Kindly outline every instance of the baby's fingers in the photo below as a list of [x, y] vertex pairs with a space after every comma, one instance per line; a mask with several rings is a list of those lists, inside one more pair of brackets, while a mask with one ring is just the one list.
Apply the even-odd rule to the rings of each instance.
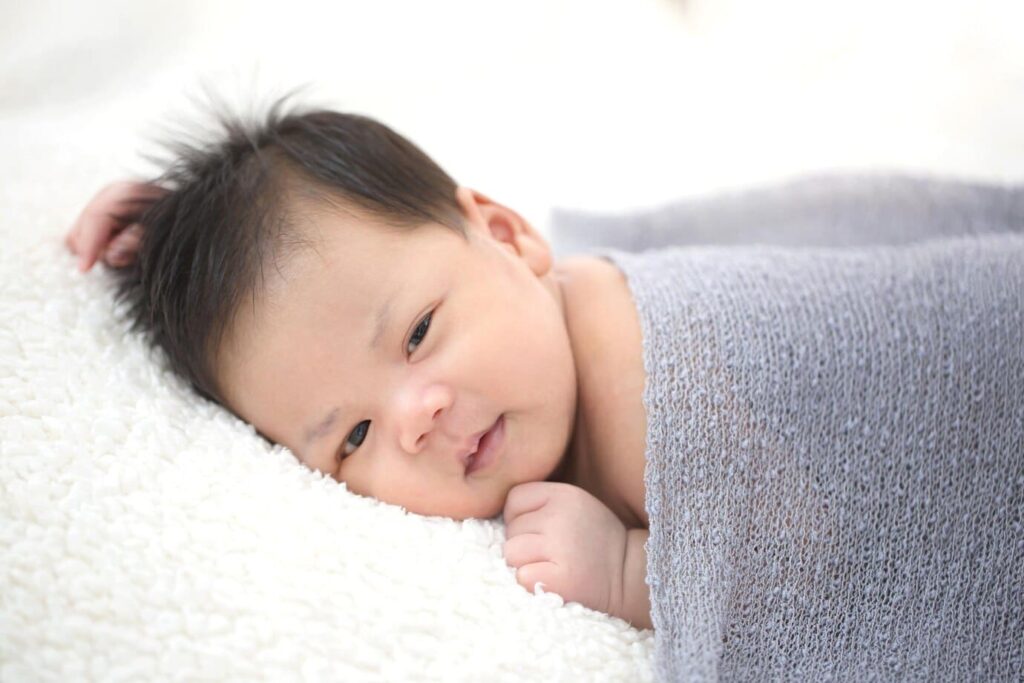
[[549, 561], [544, 561], [524, 565], [516, 570], [516, 582], [530, 592], [535, 594], [537, 584], [541, 584], [546, 591], [561, 594], [560, 585], [560, 569], [558, 565]]
[[547, 550], [544, 537], [540, 534], [526, 533], [508, 539], [503, 546], [503, 555], [508, 565], [517, 568], [528, 564], [550, 560], [550, 554]]
[[533, 481], [514, 486], [509, 490], [503, 510], [503, 518], [506, 526], [522, 515], [539, 510], [545, 507], [555, 490], [564, 484], [542, 481]]
[[83, 214], [77, 223], [73, 232], [69, 235], [68, 246], [74, 254], [78, 255], [79, 259], [78, 267], [81, 272], [89, 270], [96, 261], [99, 255], [116, 230], [120, 228], [120, 224], [106, 216], [88, 215]]
[[142, 225], [138, 223], [133, 223], [114, 237], [104, 253], [103, 260], [109, 267], [120, 268], [130, 265], [137, 255], [143, 229]]

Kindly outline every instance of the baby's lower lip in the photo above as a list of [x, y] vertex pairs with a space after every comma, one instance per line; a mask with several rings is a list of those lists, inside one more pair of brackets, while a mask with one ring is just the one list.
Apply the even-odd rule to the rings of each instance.
[[467, 476], [476, 471], [486, 468], [495, 461], [504, 443], [505, 427], [504, 415], [502, 414], [491, 428], [480, 439], [477, 450], [471, 457], [466, 472]]

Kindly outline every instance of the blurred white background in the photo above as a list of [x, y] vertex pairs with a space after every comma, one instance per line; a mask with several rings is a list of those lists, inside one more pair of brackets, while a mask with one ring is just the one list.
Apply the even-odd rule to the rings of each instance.
[[412, 138], [458, 179], [514, 207], [543, 228], [549, 206], [624, 210], [721, 189], [774, 181], [809, 171], [881, 169], [1014, 182], [1024, 180], [1024, 4], [1018, 1], [828, 0], [520, 0], [514, 3], [473, 0], [368, 0], [252, 2], [233, 0], [30, 2], [10, 0], [0, 5], [0, 170], [5, 212], [31, 217], [43, 203], [53, 209], [39, 229], [62, 231], [87, 199], [107, 181], [153, 170], [141, 156], [168, 125], [199, 120], [189, 98], [201, 97], [204, 82], [245, 112], [298, 85], [307, 85], [304, 100], [375, 116]]

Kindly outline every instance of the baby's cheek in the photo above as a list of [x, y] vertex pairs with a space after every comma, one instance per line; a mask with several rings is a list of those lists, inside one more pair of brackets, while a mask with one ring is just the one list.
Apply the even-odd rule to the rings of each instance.
[[468, 481], [464, 491], [457, 495], [453, 495], [448, 501], [449, 511], [446, 515], [458, 519], [476, 518], [487, 519], [499, 515], [503, 510], [510, 487], [496, 482], [492, 481]]
[[377, 498], [365, 469], [355, 464], [345, 461], [331, 476], [337, 481], [345, 486], [347, 490], [355, 494], [367, 497]]

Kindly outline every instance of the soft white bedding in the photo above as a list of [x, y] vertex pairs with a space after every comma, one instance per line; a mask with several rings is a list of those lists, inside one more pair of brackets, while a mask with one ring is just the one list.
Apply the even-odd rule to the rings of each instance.
[[[313, 82], [312, 100], [377, 115], [420, 143], [460, 180], [488, 191], [542, 225], [549, 204], [618, 208], [829, 166], [894, 166], [1009, 180], [1024, 178], [1024, 93], [1008, 86], [1024, 76], [1024, 50], [1011, 38], [1015, 8], [1009, 3], [971, 3], [971, 8], [910, 2], [922, 15], [894, 14], [875, 2], [827, 16], [804, 1], [777, 4], [776, 24], [753, 2], [526, 2], [497, 7], [467, 1], [359, 3], [107, 2], [7, 3], [0, 7], [0, 680], [650, 680], [653, 636], [604, 615], [521, 589], [501, 556], [501, 522], [425, 519], [356, 496], [304, 469], [224, 411], [194, 397], [114, 315], [107, 273], [77, 274], [59, 239], [86, 200], [107, 181], [151, 169], [138, 159], [162, 124], [180, 119], [202, 79], [233, 101], [260, 100], [302, 82]], [[901, 26], [917, 50], [902, 51]]]
[[53, 239], [34, 246], [4, 249], [0, 261], [0, 388], [0, 414], [3, 419], [0, 515], [2, 680], [293, 679], [579, 680], [579, 676], [615, 680], [646, 677], [650, 638], [621, 622], [577, 606], [561, 607], [557, 596], [533, 597], [518, 586], [501, 556], [502, 528], [498, 522], [424, 519], [355, 495], [299, 466], [287, 452], [266, 447], [252, 430], [220, 409], [193, 396], [111, 315], [106, 276], [81, 278]]

